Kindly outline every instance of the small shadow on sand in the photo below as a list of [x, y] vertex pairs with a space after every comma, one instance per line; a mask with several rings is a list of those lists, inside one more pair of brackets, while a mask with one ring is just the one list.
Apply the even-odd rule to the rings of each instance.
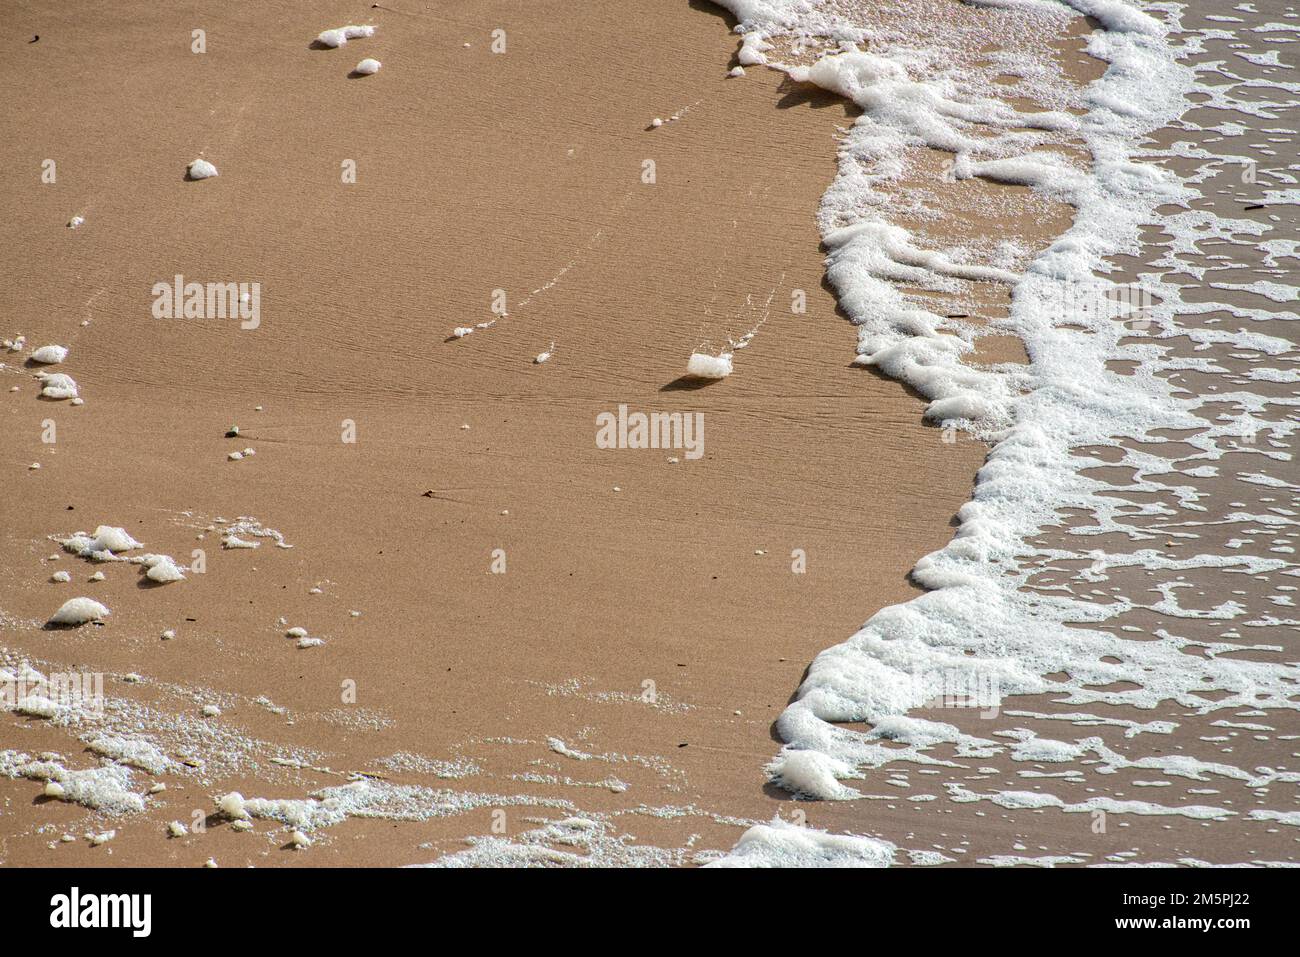
[[719, 379], [705, 379], [684, 375], [660, 387], [659, 392], [696, 391], [708, 387], [720, 381]]
[[723, 18], [729, 31], [733, 30], [738, 23], [736, 17], [727, 9], [709, 0], [689, 0], [689, 5], [691, 9]]

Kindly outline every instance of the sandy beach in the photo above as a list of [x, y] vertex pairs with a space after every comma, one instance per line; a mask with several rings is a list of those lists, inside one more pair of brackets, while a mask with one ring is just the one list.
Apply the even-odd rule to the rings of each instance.
[[[3, 295], [29, 340], [68, 342], [86, 405], [58, 411], [59, 442], [42, 446], [40, 420], [55, 413], [25, 387], [5, 402], [11, 466], [25, 508], [6, 522], [6, 615], [39, 623], [65, 598], [85, 591], [114, 610], [103, 628], [30, 635], [27, 654], [150, 678], [142, 688], [109, 688], [175, 708], [178, 687], [223, 701], [223, 733], [326, 755], [322, 766], [384, 773], [376, 762], [399, 752], [483, 769], [457, 784], [614, 811], [665, 803], [766, 820], [783, 802], [762, 790], [773, 722], [813, 654], [876, 608], [914, 594], [905, 569], [945, 540], [983, 452], [975, 442], [944, 443], [900, 386], [851, 365], [852, 334], [823, 285], [812, 212], [833, 171], [834, 136], [847, 111], [827, 93], [789, 88], [775, 72], [727, 79], [734, 44], [721, 11], [684, 6], [635, 26], [594, 8], [559, 30], [550, 11], [479, 10], [464, 22], [375, 11], [388, 71], [362, 84], [339, 71], [351, 53], [307, 49], [318, 23], [357, 14], [276, 6], [211, 22], [208, 60], [157, 35], [187, 35], [191, 17], [132, 31], [129, 18], [57, 25], [32, 16], [46, 56], [103, 57], [23, 107], [70, 117], [41, 141], [11, 142], [6, 160], [25, 218], [7, 226], [22, 261]], [[306, 862], [246, 840], [163, 841], [162, 826], [226, 791], [297, 797], [336, 781], [272, 768], [205, 786], [175, 778], [147, 824], [122, 829], [110, 848], [48, 847], [41, 825], [81, 828], [82, 808], [21, 807], [30, 784], [7, 782], [6, 863], [80, 864], [107, 850], [119, 863]], [[110, 568], [107, 581], [83, 585], [92, 568], [68, 555], [49, 563], [50, 537], [107, 522], [172, 555], [207, 550], [209, 570], [177, 586], [142, 588], [137, 570]], [[173, 275], [263, 283], [261, 327], [152, 320], [150, 286]], [[490, 826], [488, 809], [414, 827], [394, 847], [384, 826], [346, 825], [317, 863], [412, 863]], [[623, 404], [632, 410], [704, 413], [704, 452], [597, 449], [595, 416]], [[693, 389], [678, 382], [695, 347], [738, 337], [765, 318], [733, 381]], [[619, 822], [629, 833], [676, 845], [695, 832], [716, 849], [732, 844], [738, 829], [695, 814], [683, 822], [632, 816]], [[293, 550], [222, 550], [211, 522], [248, 514], [282, 532]], [[453, 328], [488, 319], [495, 287], [519, 304], [492, 329], [448, 342]], [[152, 108], [105, 128], [120, 83], [137, 85]], [[68, 751], [65, 737], [20, 720], [15, 746]], [[66, 170], [48, 191], [15, 181], [48, 153]], [[181, 177], [199, 139], [221, 176], [196, 184]], [[579, 763], [551, 751], [548, 738], [630, 760]], [[325, 647], [297, 650], [277, 620], [326, 637]], [[510, 22], [508, 54], [493, 58], [484, 40], [495, 22]], [[655, 69], [662, 35], [678, 37], [673, 74]], [[615, 44], [630, 60], [610, 79], [601, 62]], [[136, 44], [160, 61], [145, 75], [129, 64]], [[208, 90], [200, 70], [244, 78]], [[586, 93], [557, 105], [553, 86], [585, 87]], [[641, 158], [656, 160], [657, 183], [640, 183]], [[357, 183], [338, 182], [345, 158], [357, 159]], [[648, 132], [652, 118], [688, 109], [679, 121]], [[517, 780], [533, 772], [594, 787]], [[76, 232], [62, 226], [73, 205], [88, 218]], [[253, 703], [261, 695], [288, 711], [291, 721]], [[791, 314], [793, 289], [806, 292], [807, 313]], [[341, 704], [343, 681], [356, 681], [356, 705]], [[44, 580], [62, 567], [74, 582], [54, 588]], [[491, 574], [495, 548], [505, 550], [506, 574]], [[807, 573], [793, 572], [795, 548], [807, 554]], [[418, 783], [429, 776], [397, 770], [393, 780]], [[346, 419], [356, 422], [356, 443], [342, 442]]]
[[[187, 10], [133, 2], [75, 10], [23, 2], [11, 11], [4, 70], [40, 80], [11, 87], [11, 136], [0, 138], [1, 333], [26, 338], [0, 371], [4, 486], [0, 541], [0, 666], [103, 675], [111, 733], [91, 722], [6, 713], [1, 749], [56, 756], [61, 768], [128, 767], [145, 809], [118, 816], [46, 793], [31, 775], [0, 776], [0, 865], [320, 866], [425, 864], [476, 847], [486, 863], [697, 864], [728, 852], [751, 825], [781, 819], [941, 854], [910, 863], [962, 863], [1014, 853], [1088, 864], [1141, 845], [1144, 859], [1294, 860], [1297, 845], [1270, 817], [1207, 826], [1198, 815], [1137, 816], [1099, 835], [1092, 816], [948, 797], [967, 774], [1022, 790], [1026, 757], [938, 742], [911, 766], [911, 780], [873, 771], [854, 801], [800, 801], [763, 771], [786, 741], [777, 725], [819, 653], [849, 638], [880, 610], [920, 596], [917, 561], [951, 543], [989, 442], [924, 417], [931, 397], [854, 358], [859, 338], [828, 280], [817, 214], [858, 107], [824, 88], [754, 64], [737, 77], [736, 18], [703, 0], [633, 13], [623, 4], [268, 3]], [[896, 222], [926, 246], [1009, 242], [1019, 270], [1072, 225], [1073, 208], [1028, 186], [972, 177], [941, 191], [943, 217], [922, 208]], [[933, 308], [988, 327], [961, 360], [970, 369], [1003, 370], [1032, 360], [1020, 338], [1000, 327], [1012, 300], [1005, 281], [923, 292]], [[241, 831], [219, 807], [223, 795], [307, 803], [350, 782], [377, 789], [360, 811], [313, 829], [258, 815]], [[257, 318], [156, 318], [157, 285], [183, 282], [258, 284]], [[599, 421], [623, 408], [702, 421], [698, 448], [600, 448]], [[1193, 720], [1176, 694], [1155, 715], [1118, 702], [1086, 707], [1115, 723], [1079, 731], [1128, 754], [1128, 723], [1187, 718], [1156, 751], [1196, 750], [1219, 713]], [[174, 556], [185, 580], [159, 585], [140, 564], [83, 559], [60, 543], [101, 526], [121, 527], [148, 552]], [[1079, 706], [1061, 695], [1023, 693], [1002, 707], [1027, 714], [1002, 724], [1050, 737]], [[1053, 61], [1081, 89], [1105, 70], [1083, 51], [1096, 20], [1060, 23]], [[84, 405], [43, 398], [30, 348], [59, 343]], [[1278, 768], [1272, 806], [1295, 789], [1285, 771], [1294, 741], [1238, 742], [1233, 766]], [[112, 614], [74, 629], [43, 626], [62, 602], [80, 595], [100, 601]], [[1133, 763], [1086, 794], [1133, 801], [1157, 770]], [[994, 732], [976, 708], [911, 709], [973, 737]], [[734, 373], [716, 381], [685, 378], [688, 356], [733, 352]], [[312, 41], [324, 28], [356, 22], [377, 28], [335, 50]], [[1196, 774], [1159, 789], [1161, 803], [1198, 802]], [[1196, 569], [1204, 608], [1230, 599], [1223, 583]], [[919, 143], [917, 166], [941, 180], [944, 155]], [[1213, 647], [1222, 621], [1177, 623]], [[1269, 735], [1297, 730], [1294, 710], [1268, 717]], [[1280, 625], [1257, 643], [1294, 647], [1294, 627]], [[133, 734], [156, 749], [134, 762], [119, 745]], [[953, 30], [988, 12], [951, 3]], [[185, 172], [200, 157], [220, 173], [197, 181]], [[900, 203], [930, 175], [892, 184]], [[544, 827], [579, 819], [582, 841]], [[363, 56], [383, 61], [377, 75], [352, 74]], [[1172, 619], [1138, 608], [1153, 633]]]

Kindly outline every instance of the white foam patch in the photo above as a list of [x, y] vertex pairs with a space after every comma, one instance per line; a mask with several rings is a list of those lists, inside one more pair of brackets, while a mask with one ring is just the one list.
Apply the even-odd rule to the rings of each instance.
[[836, 834], [790, 823], [777, 817], [769, 824], [755, 825], [746, 831], [727, 855], [704, 865], [708, 867], [781, 867], [825, 867], [882, 868], [892, 865], [897, 848], [891, 843], [868, 837]]
[[0, 776], [47, 782], [45, 795], [109, 814], [122, 814], [144, 811], [145, 797], [131, 790], [131, 774], [128, 768], [117, 765], [71, 771], [56, 760], [34, 759], [21, 751], [0, 751]]
[[347, 44], [348, 40], [374, 36], [376, 27], [372, 25], [348, 25], [343, 27], [335, 28], [324, 31], [316, 38], [319, 43], [327, 47], [337, 48]]
[[160, 774], [174, 767], [173, 762], [153, 743], [144, 739], [109, 733], [98, 735], [87, 741], [87, 747], [95, 753], [119, 763], [135, 767], [152, 774]]
[[525, 796], [508, 796], [436, 789], [361, 778], [341, 785], [324, 788], [305, 798], [248, 798], [234, 791], [216, 800], [218, 812], [232, 820], [263, 819], [308, 832], [337, 825], [351, 818], [383, 819], [398, 821], [421, 821], [450, 816], [486, 807], [528, 806], [570, 808], [568, 802]]
[[528, 867], [664, 867], [681, 865], [684, 861], [684, 853], [636, 843], [629, 835], [619, 834], [602, 815], [584, 817], [574, 816], [547, 823], [511, 838], [489, 836], [468, 838], [471, 848], [444, 856], [425, 866], [436, 868]]

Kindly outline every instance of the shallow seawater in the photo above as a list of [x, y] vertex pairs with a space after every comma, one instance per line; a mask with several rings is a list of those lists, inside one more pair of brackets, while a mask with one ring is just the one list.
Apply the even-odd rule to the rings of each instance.
[[[928, 594], [877, 613], [855, 637], [822, 653], [778, 726], [786, 745], [769, 768], [774, 783], [810, 799], [915, 801], [943, 814], [956, 802], [998, 817], [1013, 843], [980, 859], [993, 864], [1294, 862], [1299, 753], [1296, 568], [1295, 364], [1296, 182], [1294, 49], [1300, 18], [1289, 6], [1078, 3], [1070, 6], [1013, 0], [965, 6], [836, 3], [816, 6], [734, 3], [746, 39], [741, 61], [765, 61], [850, 98], [864, 111], [842, 143], [839, 174], [820, 211], [830, 279], [859, 333], [858, 359], [922, 393], [934, 424], [978, 436], [991, 450], [953, 542], [913, 569]], [[1024, 342], [1028, 363], [979, 364], [970, 358], [987, 335], [1012, 335]], [[902, 836], [880, 827], [867, 802], [860, 814], [835, 815], [885, 839], [929, 844], [929, 822]], [[1054, 51], [1055, 40], [1073, 31], [1105, 70], [1096, 76]], [[1122, 851], [1108, 838], [1138, 817], [1162, 822]], [[964, 855], [970, 841], [944, 833], [947, 848]]]

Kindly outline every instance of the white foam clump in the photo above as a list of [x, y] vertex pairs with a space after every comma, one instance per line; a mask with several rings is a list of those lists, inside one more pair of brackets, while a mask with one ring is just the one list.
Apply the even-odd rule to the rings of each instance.
[[888, 842], [858, 835], [838, 835], [788, 822], [776, 816], [771, 823], [752, 826], [744, 833], [730, 852], [723, 857], [707, 863], [706, 867], [755, 868], [794, 867], [861, 867], [878, 868], [889, 867], [894, 861], [896, 846]]
[[687, 368], [687, 375], [698, 378], [711, 379], [719, 379], [730, 375], [733, 370], [731, 353], [727, 353], [717, 356], [696, 352], [689, 357]]
[[377, 27], [371, 25], [348, 25], [343, 27], [330, 29], [322, 32], [317, 38], [318, 42], [330, 48], [337, 48], [346, 44], [348, 40], [373, 36]]
[[58, 364], [64, 361], [68, 354], [68, 348], [60, 345], [46, 345], [35, 350], [30, 357], [32, 361], [43, 364]]
[[191, 163], [188, 168], [188, 173], [191, 179], [196, 180], [219, 176], [217, 168], [210, 162], [199, 157]]
[[77, 597], [68, 600], [49, 619], [50, 624], [75, 626], [103, 619], [111, 614], [110, 610], [104, 604], [87, 597]]
[[354, 69], [355, 73], [361, 75], [372, 75], [378, 72], [381, 67], [381, 62], [373, 58], [365, 58], [358, 63]]
[[117, 814], [143, 811], [145, 807], [144, 797], [130, 790], [131, 771], [119, 764], [80, 770], [70, 770], [53, 760], [32, 760], [24, 753], [13, 751], [0, 751], [0, 776], [45, 782], [47, 795], [109, 814]]
[[146, 577], [155, 582], [162, 583], [169, 583], [184, 580], [185, 577], [171, 557], [164, 555], [152, 555], [144, 558], [143, 563], [147, 568]]
[[41, 397], [59, 400], [78, 398], [78, 386], [73, 378], [63, 373], [48, 373], [42, 372], [36, 375], [42, 384]]
[[99, 525], [95, 531], [95, 536], [90, 546], [93, 551], [107, 550], [114, 553], [131, 550], [142, 547], [142, 543], [138, 542], [122, 527]]
[[790, 749], [782, 752], [766, 767], [770, 780], [795, 796], [818, 800], [849, 800], [860, 796], [860, 792], [841, 783], [839, 779], [862, 776], [850, 765], [818, 751], [801, 749]]
[[142, 547], [142, 543], [138, 542], [122, 527], [101, 525], [96, 528], [93, 537], [81, 532], [76, 533], [67, 539], [62, 540], [61, 544], [66, 551], [85, 558], [99, 557], [106, 553], [110, 556], [116, 553], [129, 551]]
[[245, 800], [240, 792], [230, 792], [220, 798], [217, 802], [218, 809], [221, 814], [231, 820], [245, 820], [251, 817], [245, 806]]

